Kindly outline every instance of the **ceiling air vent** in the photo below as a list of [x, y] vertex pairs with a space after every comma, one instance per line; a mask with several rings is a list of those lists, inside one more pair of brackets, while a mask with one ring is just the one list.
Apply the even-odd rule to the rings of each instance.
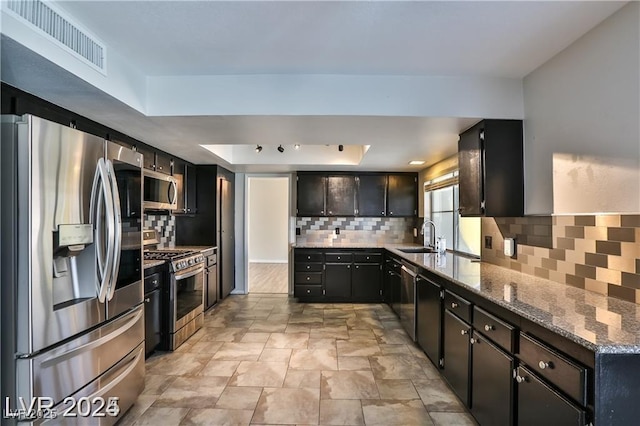
[[42, 1], [38, 0], [9, 0], [7, 3], [8, 9], [30, 24], [38, 29], [60, 44], [71, 50], [78, 57], [100, 71], [105, 73], [106, 63], [106, 49], [104, 45], [93, 38], [85, 31], [80, 29], [63, 16], [52, 8], [50, 4], [46, 4]]

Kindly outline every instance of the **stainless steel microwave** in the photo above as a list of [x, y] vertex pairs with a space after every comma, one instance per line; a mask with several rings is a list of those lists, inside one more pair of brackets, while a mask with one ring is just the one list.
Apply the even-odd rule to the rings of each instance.
[[144, 208], [156, 210], [173, 210], [177, 209], [177, 182], [174, 177], [161, 173], [149, 170], [144, 170]]

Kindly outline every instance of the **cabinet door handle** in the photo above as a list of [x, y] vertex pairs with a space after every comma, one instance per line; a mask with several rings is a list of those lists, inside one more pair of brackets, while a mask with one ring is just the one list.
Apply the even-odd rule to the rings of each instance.
[[475, 338], [471, 338], [470, 341], [471, 344], [477, 344], [475, 343], [479, 344], [480, 342], [479, 340]]
[[540, 369], [544, 369], [543, 370], [548, 368], [551, 369], [553, 368], [553, 366], [551, 362], [540, 361], [538, 365]]
[[493, 325], [485, 325], [484, 328], [485, 331], [491, 331], [495, 329]]
[[393, 212], [391, 211], [390, 210], [389, 215], [393, 215]]
[[516, 377], [516, 381], [519, 383], [526, 383], [528, 381], [528, 377], [526, 376], [521, 376], [517, 375]]
[[350, 265], [347, 265], [347, 269], [350, 269]]
[[359, 269], [359, 266], [357, 265], [354, 267], [357, 269]]
[[150, 302], [150, 298], [145, 298], [145, 302], [148, 303]]
[[467, 330], [463, 330], [465, 329], [461, 330], [461, 335], [466, 335], [470, 332]]
[[329, 214], [332, 214], [332, 211], [329, 211]]
[[451, 304], [451, 308], [454, 309], [458, 307], [459, 306], [456, 302], [452, 302]]
[[384, 216], [385, 214], [384, 210], [383, 212], [382, 210], [381, 215]]

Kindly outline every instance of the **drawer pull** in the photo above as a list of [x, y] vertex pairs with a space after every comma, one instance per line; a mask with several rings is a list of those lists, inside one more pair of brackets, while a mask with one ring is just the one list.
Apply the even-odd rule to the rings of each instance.
[[307, 294], [310, 294], [311, 293], [310, 289], [307, 289]]
[[548, 368], [551, 369], [553, 368], [553, 364], [550, 362], [540, 361], [538, 364], [539, 368], [544, 370]]
[[310, 277], [306, 277], [306, 280], [309, 281], [310, 279]]
[[308, 258], [309, 261], [311, 258], [311, 256], [306, 257]]
[[461, 335], [466, 335], [470, 332], [468, 330], [461, 330]]
[[337, 256], [337, 259], [340, 260], [341, 258], [341, 256]]
[[306, 269], [310, 269], [310, 266], [308, 265], [307, 264]]
[[528, 381], [528, 377], [527, 376], [523, 376], [517, 375], [516, 377], [516, 381], [519, 383], [526, 383]]
[[452, 302], [451, 304], [451, 308], [454, 309], [458, 307], [459, 306], [456, 302]]
[[370, 260], [370, 257], [368, 256], [366, 256], [366, 260]]
[[485, 331], [490, 331], [495, 330], [495, 327], [492, 325], [485, 325], [484, 328]]

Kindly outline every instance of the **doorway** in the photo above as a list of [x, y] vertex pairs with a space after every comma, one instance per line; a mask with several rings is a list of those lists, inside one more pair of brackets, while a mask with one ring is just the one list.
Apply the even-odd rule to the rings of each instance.
[[261, 293], [288, 294], [289, 221], [289, 177], [248, 177], [247, 196], [248, 227], [247, 232], [248, 250], [248, 277], [247, 281], [249, 293]]

